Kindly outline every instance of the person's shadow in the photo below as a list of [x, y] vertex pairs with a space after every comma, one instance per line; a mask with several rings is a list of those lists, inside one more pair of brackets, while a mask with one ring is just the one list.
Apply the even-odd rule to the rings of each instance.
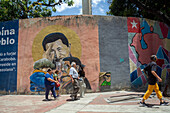
[[[157, 106], [161, 106], [158, 104], [146, 104], [145, 103], [146, 107], [151, 108], [160, 108]], [[144, 106], [140, 106], [138, 107], [142, 107]], [[139, 102], [139, 104], [140, 104], [140, 103]]]
[[50, 101], [53, 101], [55, 99], [47, 99], [49, 100], [46, 99], [41, 100], [46, 102]]
[[68, 101], [75, 101], [80, 100], [80, 97], [78, 95], [78, 99], [74, 99], [72, 98], [65, 100]]
[[68, 99], [65, 101], [75, 101], [72, 99]]

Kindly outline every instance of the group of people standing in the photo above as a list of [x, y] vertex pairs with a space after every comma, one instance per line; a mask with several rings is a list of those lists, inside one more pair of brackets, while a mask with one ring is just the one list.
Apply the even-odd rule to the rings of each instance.
[[[71, 64], [70, 73], [69, 71], [69, 76], [70, 76], [73, 87], [73, 92], [70, 97], [73, 99], [71, 100], [77, 100], [79, 99], [77, 95], [78, 95], [79, 89], [80, 91], [80, 97], [84, 98], [85, 90], [86, 86], [84, 82], [85, 77], [85, 73], [84, 69], [85, 65], [81, 64], [79, 69], [77, 69], [77, 66], [75, 62], [72, 62]], [[52, 94], [52, 95], [54, 98], [55, 101], [58, 96], [59, 98], [59, 86], [55, 85], [57, 84], [61, 84], [59, 82], [59, 78], [58, 76], [60, 72], [57, 69], [53, 75], [53, 71], [52, 69], [48, 69], [46, 74], [45, 75], [45, 98], [48, 102], [49, 98], [48, 97], [50, 90]], [[57, 94], [56, 96], [55, 89], [57, 93]]]

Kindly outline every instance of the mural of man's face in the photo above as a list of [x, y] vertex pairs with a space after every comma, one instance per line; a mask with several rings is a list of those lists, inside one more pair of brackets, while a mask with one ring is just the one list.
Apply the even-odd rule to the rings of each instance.
[[99, 81], [99, 83], [101, 86], [104, 81], [110, 82], [111, 80], [111, 74], [106, 74], [102, 75], [99, 79], [101, 79]]
[[62, 42], [60, 38], [59, 40], [53, 41], [55, 42], [47, 43], [46, 45], [46, 49], [47, 49], [43, 56], [48, 59], [52, 61], [53, 63], [62, 61], [62, 59], [69, 56], [70, 51], [69, 47], [68, 47], [64, 44]]

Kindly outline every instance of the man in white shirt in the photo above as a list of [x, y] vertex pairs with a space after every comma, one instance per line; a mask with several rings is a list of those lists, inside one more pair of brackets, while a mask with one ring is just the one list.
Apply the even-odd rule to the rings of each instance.
[[73, 93], [70, 97], [73, 99], [71, 100], [78, 100], [79, 98], [77, 96], [78, 90], [79, 92], [79, 83], [78, 82], [79, 78], [78, 73], [76, 69], [76, 64], [77, 63], [73, 62], [71, 64], [72, 67], [70, 69], [69, 75], [72, 81], [73, 87]]

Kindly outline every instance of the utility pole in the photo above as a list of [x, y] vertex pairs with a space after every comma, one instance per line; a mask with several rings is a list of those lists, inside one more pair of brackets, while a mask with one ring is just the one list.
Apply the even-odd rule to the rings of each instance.
[[92, 5], [92, 0], [82, 0], [82, 14], [85, 15], [92, 15], [92, 6], [91, 3]]

